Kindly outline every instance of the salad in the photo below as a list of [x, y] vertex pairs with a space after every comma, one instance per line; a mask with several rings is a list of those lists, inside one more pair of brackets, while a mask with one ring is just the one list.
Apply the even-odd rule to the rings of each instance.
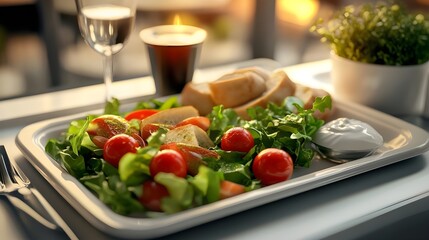
[[197, 111], [191, 106], [181, 106], [175, 96], [164, 101], [154, 100], [137, 103], [134, 109], [128, 112], [121, 112], [119, 100], [114, 99], [106, 104], [103, 115], [88, 115], [86, 118], [72, 121], [66, 131], [60, 137], [51, 139], [46, 143], [45, 151], [63, 167], [66, 171], [77, 179], [115, 212], [123, 215], [153, 217], [174, 213], [200, 206], [290, 179], [295, 167], [309, 167], [315, 154], [309, 144], [314, 133], [324, 124], [324, 120], [316, 118], [313, 113], [331, 108], [331, 98], [328, 96], [315, 98], [311, 108], [304, 108], [304, 104], [299, 98], [292, 96], [288, 97], [279, 105], [269, 103], [266, 108], [256, 107], [247, 110], [250, 120], [241, 119], [234, 110], [218, 105], [207, 116], [199, 116]]

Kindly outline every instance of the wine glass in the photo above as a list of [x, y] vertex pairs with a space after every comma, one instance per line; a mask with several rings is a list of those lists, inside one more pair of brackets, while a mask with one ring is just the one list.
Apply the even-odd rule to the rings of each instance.
[[113, 55], [121, 50], [132, 31], [134, 26], [136, 9], [136, 0], [75, 0], [78, 13], [78, 22], [81, 33], [87, 44], [96, 51], [104, 56], [104, 61], [103, 67], [104, 71], [104, 79], [106, 95], [106, 101], [112, 101], [111, 86], [113, 78]]

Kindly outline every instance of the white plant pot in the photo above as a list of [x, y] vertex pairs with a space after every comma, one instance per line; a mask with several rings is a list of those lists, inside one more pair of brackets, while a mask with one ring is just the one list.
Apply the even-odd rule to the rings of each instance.
[[429, 67], [429, 62], [420, 65], [400, 66], [392, 66], [362, 63], [353, 61], [339, 56], [331, 52], [332, 69], [331, 72], [331, 78], [334, 91], [334, 97], [342, 101], [350, 101], [365, 105], [393, 115], [421, 115], [425, 112]]

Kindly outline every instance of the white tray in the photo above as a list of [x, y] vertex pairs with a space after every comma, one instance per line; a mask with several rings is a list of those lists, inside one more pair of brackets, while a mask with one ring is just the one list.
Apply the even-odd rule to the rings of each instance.
[[71, 120], [85, 117], [87, 113], [83, 113], [39, 122], [24, 127], [17, 136], [16, 141], [18, 147], [30, 162], [77, 211], [94, 226], [107, 233], [125, 238], [148, 238], [162, 236], [230, 215], [283, 198], [290, 196], [378, 168], [424, 153], [429, 147], [429, 134], [424, 130], [397, 118], [363, 106], [349, 103], [335, 102], [337, 110], [333, 118], [340, 117], [354, 118], [368, 123], [378, 130], [385, 140], [384, 144], [374, 155], [343, 164], [335, 164], [327, 161], [315, 159], [309, 169], [299, 168], [295, 170], [293, 178], [287, 181], [266, 187], [234, 197], [165, 217], [154, 219], [128, 217], [117, 214], [112, 211], [76, 179], [63, 170], [59, 165], [44, 152], [44, 146], [49, 138], [58, 137], [68, 126]]

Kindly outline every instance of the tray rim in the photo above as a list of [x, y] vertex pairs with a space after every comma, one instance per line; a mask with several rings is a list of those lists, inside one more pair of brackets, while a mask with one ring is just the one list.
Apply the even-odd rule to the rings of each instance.
[[[423, 129], [395, 117], [358, 104], [336, 102], [338, 109], [345, 109], [351, 112], [355, 111], [368, 118], [378, 119], [380, 121], [388, 122], [403, 130], [409, 137], [409, 143], [402, 147], [379, 155], [374, 155], [351, 162], [338, 165], [298, 177], [281, 183], [266, 187], [231, 198], [161, 218], [152, 219], [127, 217], [115, 213], [111, 210], [76, 179], [61, 169], [58, 164], [45, 153], [39, 140], [47, 128], [60, 127], [67, 124], [73, 119], [81, 118], [89, 113], [84, 112], [42, 121], [25, 126], [18, 134], [15, 140], [18, 147], [26, 158], [63, 198], [87, 220], [97, 228], [112, 235], [131, 238], [152, 237], [158, 237], [169, 234], [258, 206], [347, 178], [422, 154], [429, 149], [429, 134]], [[76, 196], [73, 190], [79, 190], [88, 201], [92, 202], [91, 207], [78, 200], [80, 195]], [[67, 186], [63, 184], [71, 182], [75, 185]]]

